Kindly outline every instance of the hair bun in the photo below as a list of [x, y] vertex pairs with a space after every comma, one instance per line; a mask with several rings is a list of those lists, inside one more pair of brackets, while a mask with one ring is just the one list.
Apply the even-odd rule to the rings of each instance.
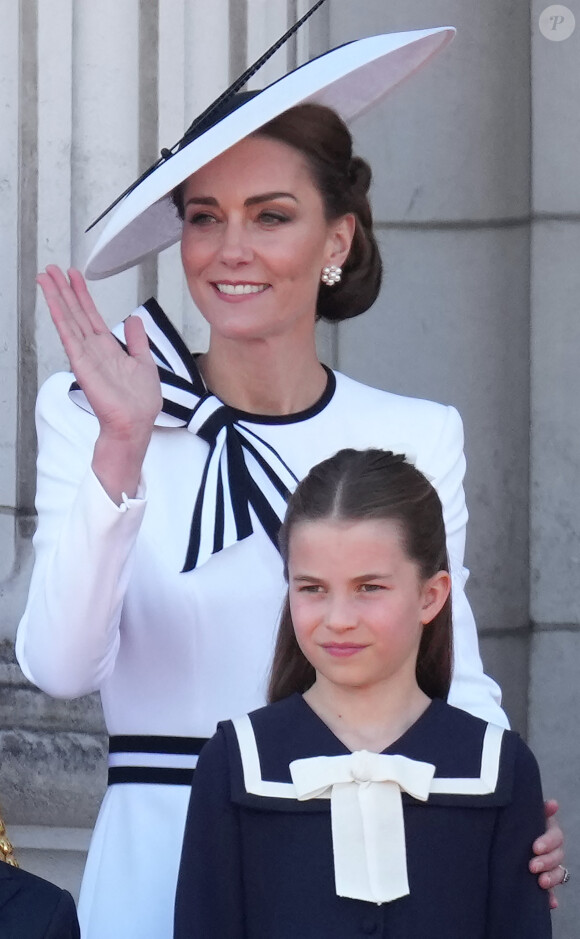
[[350, 161], [348, 171], [348, 178], [353, 189], [358, 193], [366, 195], [369, 189], [371, 180], [371, 170], [369, 165], [365, 160], [357, 156], [353, 156]]

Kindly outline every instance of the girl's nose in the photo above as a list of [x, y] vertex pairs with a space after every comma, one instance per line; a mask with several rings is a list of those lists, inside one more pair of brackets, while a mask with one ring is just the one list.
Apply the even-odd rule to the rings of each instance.
[[356, 628], [357, 624], [357, 616], [353, 604], [349, 598], [334, 597], [329, 599], [326, 614], [326, 627], [337, 633], [341, 633]]

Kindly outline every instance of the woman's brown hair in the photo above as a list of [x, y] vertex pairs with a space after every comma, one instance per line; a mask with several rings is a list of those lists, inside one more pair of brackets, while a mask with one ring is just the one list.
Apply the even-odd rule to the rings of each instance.
[[264, 136], [287, 144], [300, 152], [305, 158], [315, 185], [322, 197], [328, 222], [350, 213], [354, 215], [356, 225], [350, 252], [342, 268], [342, 278], [340, 284], [333, 286], [320, 285], [317, 303], [317, 317], [331, 322], [335, 322], [354, 317], [366, 311], [375, 301], [380, 288], [382, 276], [382, 262], [373, 230], [373, 220], [368, 195], [371, 179], [371, 169], [363, 159], [353, 155], [352, 137], [346, 125], [334, 110], [317, 104], [302, 104], [284, 112], [260, 128], [253, 136]]
[[[425, 581], [441, 570], [449, 571], [442, 507], [437, 493], [426, 477], [402, 456], [389, 451], [344, 449], [329, 459], [315, 466], [300, 483], [290, 500], [279, 538], [280, 548], [287, 580], [290, 539], [294, 526], [301, 522], [333, 519], [349, 521], [386, 520], [395, 522], [400, 530], [403, 547], [409, 559], [417, 564], [421, 580]], [[451, 600], [450, 594], [442, 609], [424, 629], [417, 657], [416, 674], [418, 685], [428, 696], [446, 699], [451, 681], [452, 654]], [[278, 632], [267, 697], [271, 703], [296, 692], [303, 693], [314, 683], [315, 671], [302, 652], [296, 640], [287, 596]]]

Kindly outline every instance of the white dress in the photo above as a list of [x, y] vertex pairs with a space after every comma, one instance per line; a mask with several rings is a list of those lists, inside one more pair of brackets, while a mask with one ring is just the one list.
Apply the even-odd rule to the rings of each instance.
[[[36, 414], [39, 440], [36, 557], [28, 602], [17, 636], [17, 657], [26, 676], [50, 695], [68, 698], [100, 690], [108, 734], [207, 738], [214, 733], [217, 722], [262, 706], [274, 638], [285, 587], [280, 556], [258, 523], [252, 535], [218, 552], [196, 569], [182, 574], [193, 511], [209, 444], [184, 428], [156, 427], [145, 459], [139, 496], [117, 507], [102, 489], [90, 467], [98, 426], [96, 418], [73, 403], [68, 395], [72, 375], [59, 372], [41, 388]], [[497, 685], [483, 673], [473, 617], [463, 591], [467, 572], [462, 568], [467, 515], [462, 484], [464, 469], [462, 424], [454, 408], [373, 389], [333, 372], [325, 396], [311, 409], [289, 417], [244, 419], [240, 423], [272, 446], [299, 479], [316, 463], [344, 447], [378, 447], [406, 453], [432, 480], [443, 502], [454, 588], [454, 675], [449, 702], [489, 721], [506, 725]], [[78, 910], [85, 939], [171, 939], [174, 896], [189, 791], [188, 784], [123, 782], [108, 786], [91, 842]], [[113, 754], [111, 765], [186, 770], [195, 764], [195, 756], [166, 753]]]

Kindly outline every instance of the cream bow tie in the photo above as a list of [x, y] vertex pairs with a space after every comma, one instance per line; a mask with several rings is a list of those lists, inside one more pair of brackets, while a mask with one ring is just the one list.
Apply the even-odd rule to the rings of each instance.
[[378, 903], [387, 902], [409, 894], [403, 810], [401, 792], [405, 791], [418, 800], [427, 801], [436, 766], [399, 755], [389, 755], [358, 751], [349, 755], [330, 757], [316, 757], [293, 761], [289, 766], [298, 800], [317, 798], [331, 788], [331, 817], [336, 895]]

